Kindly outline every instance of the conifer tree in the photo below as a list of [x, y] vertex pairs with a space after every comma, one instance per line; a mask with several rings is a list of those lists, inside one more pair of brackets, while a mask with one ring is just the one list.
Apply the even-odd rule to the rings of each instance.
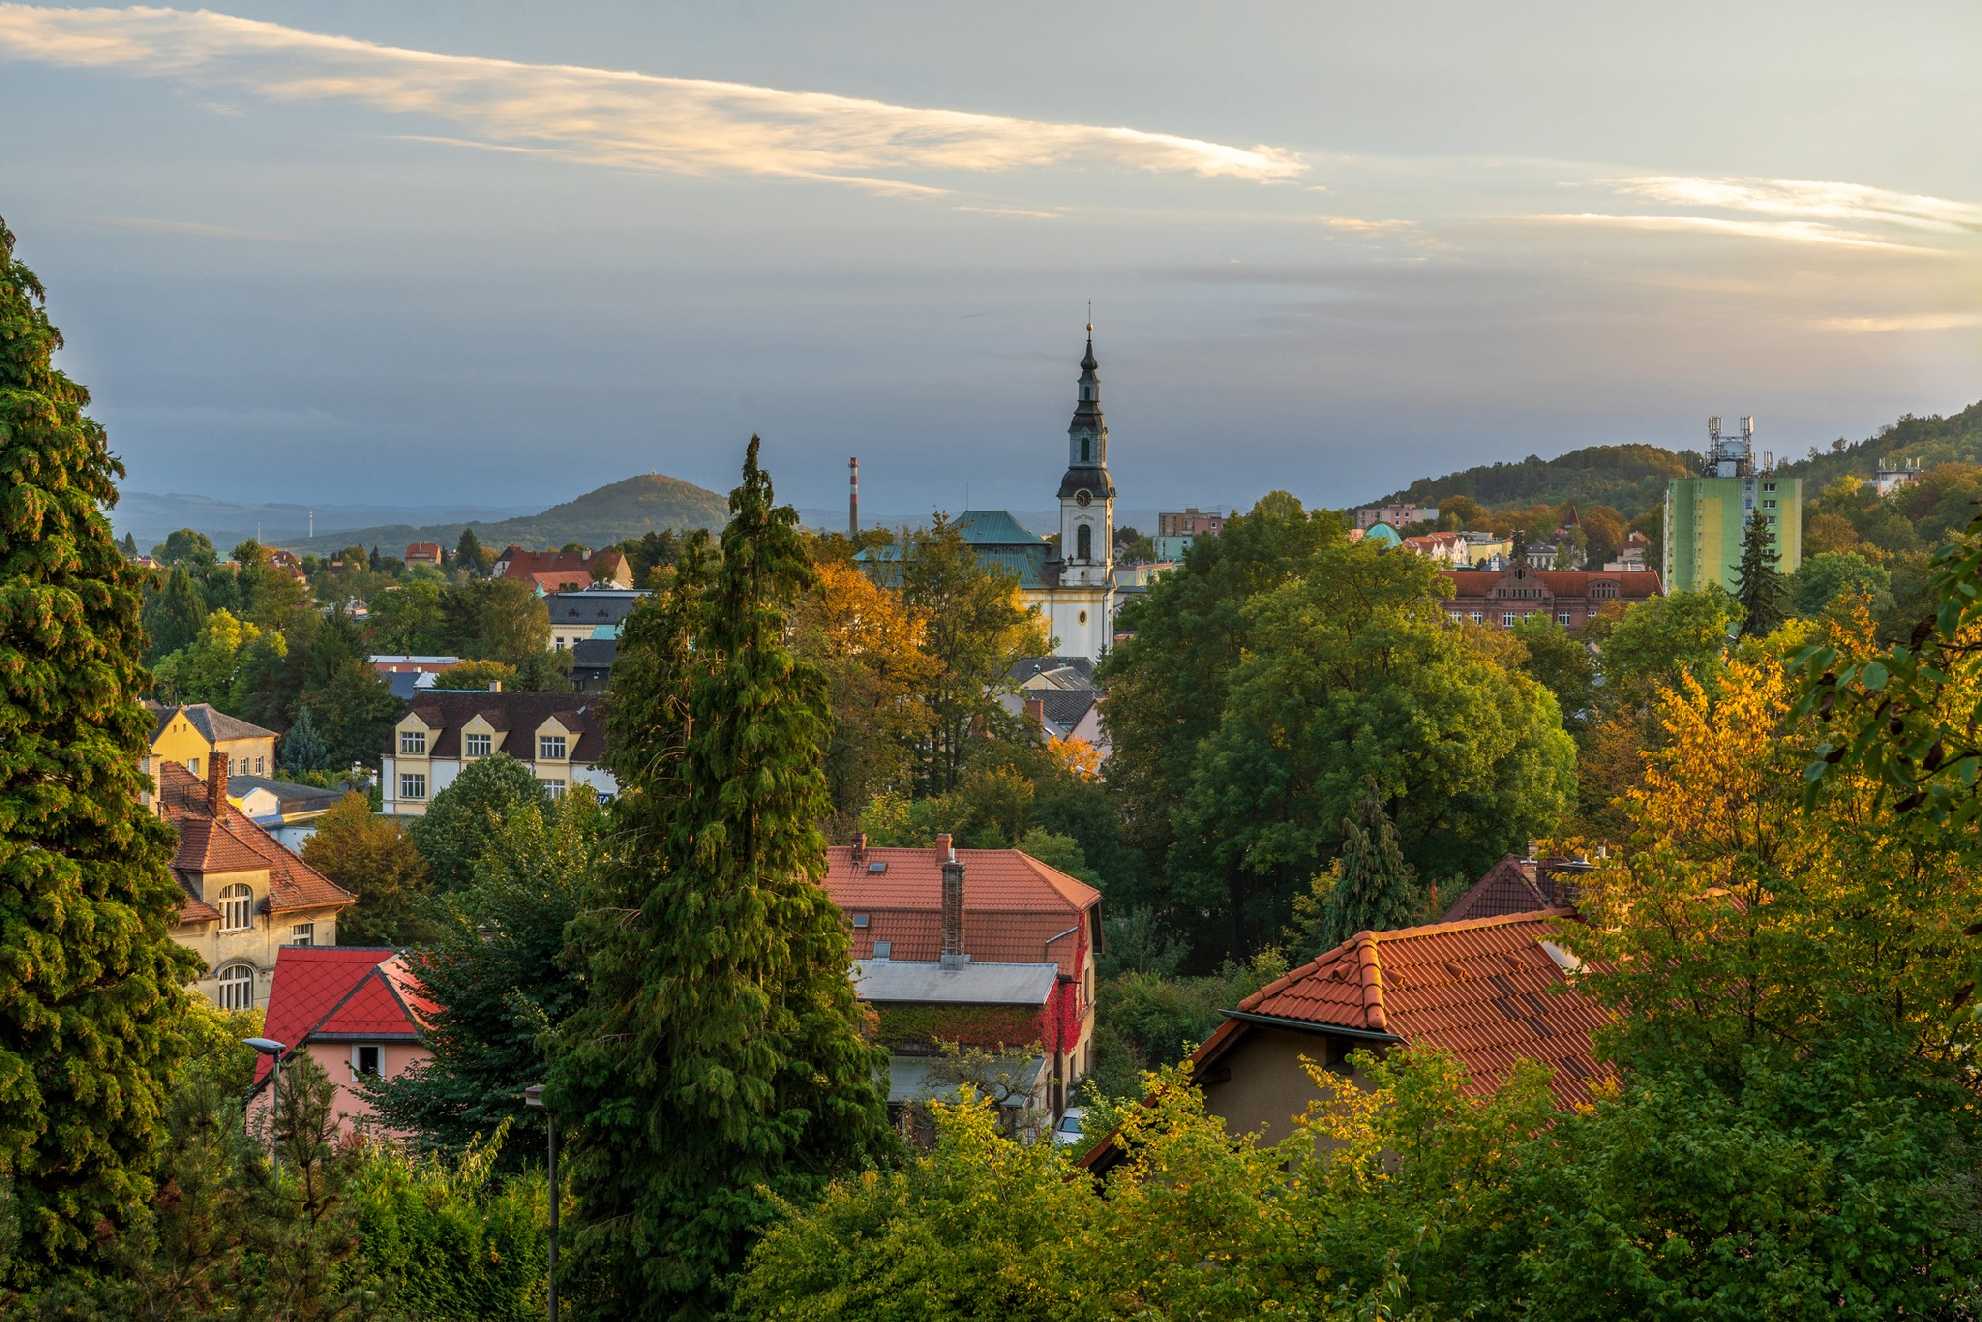
[[827, 705], [821, 676], [789, 650], [788, 621], [811, 576], [792, 508], [777, 507], [753, 437], [715, 569], [694, 549], [667, 590], [629, 619], [615, 683], [609, 763], [619, 782], [601, 900], [573, 928], [589, 958], [590, 1001], [563, 1030], [549, 1102], [575, 1130], [574, 1187], [581, 1207], [577, 1273], [601, 1293], [601, 1306], [618, 1315], [705, 1315], [721, 1308], [721, 1283], [775, 1212], [771, 1195], [806, 1201], [831, 1173], [868, 1164], [891, 1150], [879, 1050], [864, 1039], [848, 973], [849, 940], [823, 886]]
[[1746, 614], [1739, 632], [1743, 638], [1765, 636], [1781, 625], [1786, 615], [1786, 593], [1770, 522], [1759, 507], [1753, 513], [1745, 531], [1736, 595]]
[[1351, 814], [1344, 821], [1345, 836], [1335, 884], [1322, 905], [1320, 949], [1330, 949], [1362, 931], [1386, 930], [1411, 925], [1422, 898], [1414, 870], [1404, 861], [1397, 836], [1374, 781], [1367, 780]]
[[62, 338], [46, 317], [44, 287], [13, 257], [13, 233], [0, 221], [0, 553], [0, 1179], [8, 1183], [23, 1250], [0, 1274], [19, 1282], [52, 1264], [83, 1267], [147, 1199], [163, 1104], [165, 1066], [181, 1033], [186, 982], [199, 962], [170, 939], [181, 892], [170, 874], [171, 830], [140, 803], [151, 720], [136, 699], [146, 684], [138, 573], [120, 554], [102, 510], [114, 504], [122, 464], [108, 452], [105, 430], [84, 413], [89, 393], [51, 365]]
[[282, 737], [279, 763], [283, 769], [292, 773], [306, 772], [324, 769], [329, 764], [328, 747], [309, 708], [305, 706], [300, 709], [294, 722]]
[[139, 554], [138, 548], [133, 534], [127, 530], [120, 543], [120, 548], [128, 559], [136, 559]]
[[196, 642], [204, 632], [208, 611], [204, 598], [196, 581], [184, 564], [173, 568], [161, 589], [149, 596], [144, 605], [143, 618], [149, 641], [149, 655], [155, 660]]
[[486, 567], [485, 554], [473, 527], [469, 526], [464, 528], [454, 553], [455, 562], [472, 573], [481, 573]]

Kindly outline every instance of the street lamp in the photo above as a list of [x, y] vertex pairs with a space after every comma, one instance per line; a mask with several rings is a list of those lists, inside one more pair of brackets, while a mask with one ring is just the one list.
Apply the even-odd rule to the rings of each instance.
[[[559, 1312], [556, 1286], [560, 1191], [557, 1161], [557, 1127], [554, 1115], [547, 1114], [549, 1206], [549, 1245], [547, 1298], [549, 1322], [557, 1322]], [[543, 1098], [544, 1084], [534, 1084], [526, 1087], [521, 1094], [527, 1107], [546, 1110]]]
[[257, 1052], [271, 1058], [273, 1069], [270, 1110], [271, 1159], [273, 1168], [279, 1172], [279, 1150], [276, 1143], [274, 1130], [279, 1102], [280, 1074], [280, 1064], [283, 1053], [289, 1048], [284, 1044], [269, 1038], [257, 1037], [244, 1040], [245, 1044]]

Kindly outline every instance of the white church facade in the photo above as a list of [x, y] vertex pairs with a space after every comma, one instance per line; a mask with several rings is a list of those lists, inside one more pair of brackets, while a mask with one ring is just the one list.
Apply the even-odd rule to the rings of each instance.
[[[1077, 403], [1068, 431], [1067, 465], [1058, 488], [1058, 540], [1056, 544], [1026, 528], [1005, 510], [968, 510], [957, 518], [956, 528], [981, 562], [1013, 574], [1024, 603], [1047, 621], [1052, 655], [1099, 660], [1111, 647], [1117, 603], [1114, 554], [1115, 489], [1108, 466], [1108, 430], [1101, 408], [1098, 369], [1090, 323], [1079, 379]], [[888, 548], [859, 557], [876, 565], [895, 559], [898, 551]]]

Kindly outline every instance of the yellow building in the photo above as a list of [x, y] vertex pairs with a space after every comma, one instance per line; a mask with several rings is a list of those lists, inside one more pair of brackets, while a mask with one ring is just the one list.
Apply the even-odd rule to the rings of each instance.
[[173, 939], [200, 956], [204, 967], [194, 980], [195, 988], [224, 1010], [265, 1009], [278, 950], [285, 945], [336, 945], [338, 916], [357, 900], [276, 841], [226, 800], [227, 757], [223, 751], [204, 782], [175, 761], [154, 757], [151, 807], [179, 832], [172, 868], [183, 892]]
[[204, 777], [216, 750], [227, 754], [233, 774], [266, 776], [275, 767], [275, 732], [225, 714], [205, 703], [176, 706], [147, 702], [155, 722], [150, 751], [152, 759], [177, 763], [197, 777]]

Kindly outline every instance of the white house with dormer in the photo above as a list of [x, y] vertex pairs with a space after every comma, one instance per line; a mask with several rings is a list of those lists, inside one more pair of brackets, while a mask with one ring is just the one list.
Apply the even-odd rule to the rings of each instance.
[[465, 766], [480, 758], [503, 752], [528, 766], [554, 799], [575, 784], [588, 784], [605, 798], [617, 792], [616, 780], [603, 766], [605, 726], [597, 695], [583, 694], [450, 690], [427, 690], [414, 697], [395, 724], [382, 766], [382, 810], [388, 815], [421, 816], [434, 796], [449, 786]]

